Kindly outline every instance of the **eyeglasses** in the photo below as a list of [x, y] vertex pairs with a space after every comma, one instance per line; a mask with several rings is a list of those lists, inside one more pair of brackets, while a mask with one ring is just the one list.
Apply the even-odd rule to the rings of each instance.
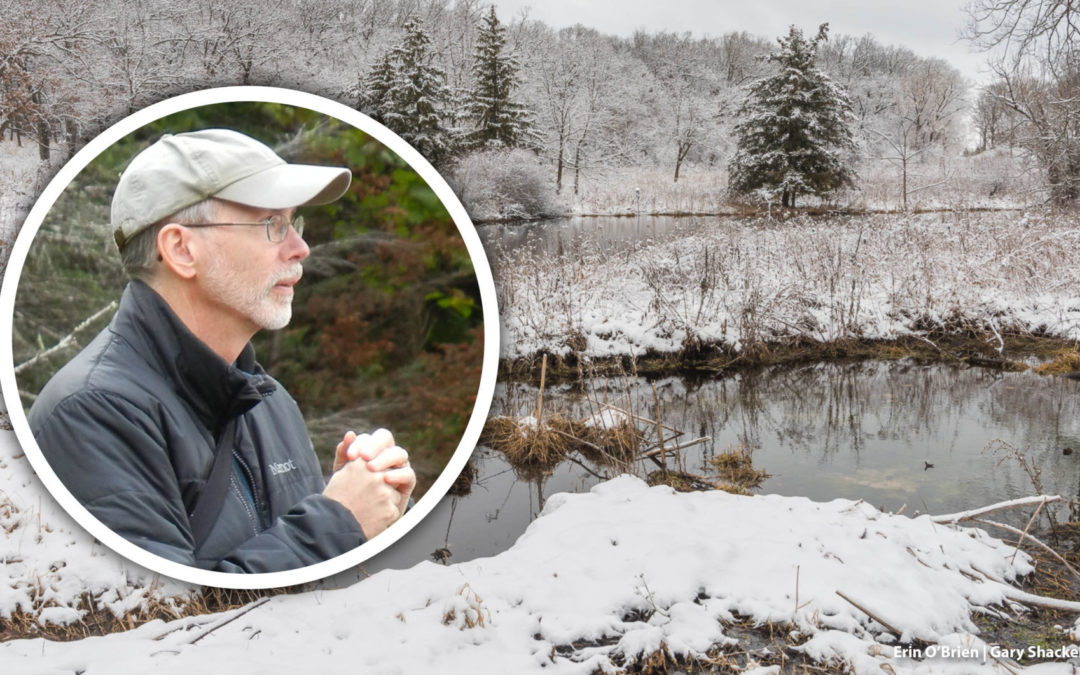
[[297, 216], [293, 221], [281, 214], [276, 214], [256, 222], [237, 223], [233, 222], [199, 223], [182, 223], [184, 227], [196, 228], [201, 227], [242, 226], [256, 226], [261, 225], [265, 226], [267, 239], [272, 243], [283, 243], [287, 237], [290, 226], [295, 230], [298, 236], [303, 236], [304, 228], [304, 220], [302, 216]]

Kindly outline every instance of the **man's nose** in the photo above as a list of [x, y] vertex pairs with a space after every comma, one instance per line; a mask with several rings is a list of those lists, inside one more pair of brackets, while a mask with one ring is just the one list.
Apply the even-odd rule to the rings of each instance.
[[282, 243], [282, 254], [286, 260], [293, 261], [300, 261], [308, 257], [310, 253], [310, 248], [304, 239], [297, 232], [295, 228], [290, 225], [285, 239]]

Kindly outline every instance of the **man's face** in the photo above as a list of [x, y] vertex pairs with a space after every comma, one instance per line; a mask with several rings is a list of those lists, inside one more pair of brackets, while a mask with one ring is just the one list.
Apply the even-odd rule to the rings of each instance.
[[[221, 310], [225, 319], [233, 319], [253, 333], [260, 328], [274, 330], [282, 328], [290, 322], [294, 286], [302, 275], [301, 261], [310, 254], [309, 247], [291, 227], [283, 243], [274, 243], [268, 240], [265, 227], [260, 224], [249, 227], [224, 227], [200, 228], [199, 232], [213, 243], [207, 251], [200, 274], [207, 301]], [[229, 202], [218, 202], [214, 222], [257, 223], [277, 212], [292, 217], [292, 210], [277, 211], [248, 207]]]

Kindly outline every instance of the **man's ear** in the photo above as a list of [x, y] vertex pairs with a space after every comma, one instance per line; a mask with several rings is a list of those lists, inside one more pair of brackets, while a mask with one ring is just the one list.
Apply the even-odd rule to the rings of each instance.
[[183, 279], [192, 279], [196, 273], [196, 257], [194, 249], [198, 248], [197, 244], [193, 247], [192, 231], [176, 223], [169, 223], [162, 227], [157, 236], [157, 245], [159, 258], [162, 263], [177, 276]]

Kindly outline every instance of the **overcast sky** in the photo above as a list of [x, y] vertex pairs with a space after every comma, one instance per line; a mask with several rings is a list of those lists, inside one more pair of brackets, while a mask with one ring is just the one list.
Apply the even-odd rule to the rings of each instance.
[[731, 31], [745, 31], [772, 39], [786, 33], [789, 26], [793, 24], [812, 34], [820, 23], [829, 22], [832, 35], [845, 34], [860, 36], [870, 32], [880, 43], [906, 46], [921, 56], [944, 58], [972, 80], [985, 80], [983, 55], [970, 52], [968, 43], [956, 37], [967, 21], [963, 9], [969, 0], [562, 0], [494, 0], [500, 19], [506, 23], [518, 18], [523, 8], [529, 8], [529, 16], [556, 28], [580, 24], [606, 33], [627, 36], [640, 29], [650, 32], [690, 32], [697, 36], [718, 36]]

